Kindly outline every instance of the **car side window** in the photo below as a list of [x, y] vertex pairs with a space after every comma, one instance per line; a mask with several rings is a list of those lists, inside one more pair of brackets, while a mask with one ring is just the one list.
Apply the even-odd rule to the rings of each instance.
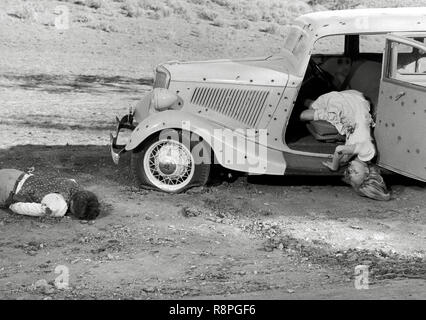
[[[388, 78], [410, 83], [415, 85], [426, 86], [426, 51], [409, 45], [396, 42], [392, 42], [392, 51], [390, 64], [388, 66], [389, 69], [387, 73]], [[424, 39], [414, 39], [420, 42], [424, 43]]]
[[384, 50], [385, 44], [385, 39], [383, 35], [381, 34], [374, 34], [370, 35], [360, 35], [359, 44], [359, 49], [360, 53], [378, 53], [382, 54]]
[[422, 51], [422, 50], [401, 44], [398, 44], [397, 66], [397, 70], [396, 70], [399, 75], [405, 75], [422, 74], [426, 72], [426, 52]]
[[313, 49], [313, 54], [337, 55], [343, 55], [345, 50], [345, 36], [343, 35], [332, 35], [334, 36], [329, 36], [318, 39], [315, 43]]

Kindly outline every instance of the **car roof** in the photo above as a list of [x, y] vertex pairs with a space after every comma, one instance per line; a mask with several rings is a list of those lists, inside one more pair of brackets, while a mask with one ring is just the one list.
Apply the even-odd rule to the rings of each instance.
[[340, 10], [330, 11], [322, 11], [305, 14], [295, 19], [294, 24], [301, 26], [314, 38], [318, 38], [329, 35], [346, 34], [377, 33], [402, 32], [407, 31], [426, 31], [426, 7], [408, 7], [406, 8], [385, 8], [363, 9]]

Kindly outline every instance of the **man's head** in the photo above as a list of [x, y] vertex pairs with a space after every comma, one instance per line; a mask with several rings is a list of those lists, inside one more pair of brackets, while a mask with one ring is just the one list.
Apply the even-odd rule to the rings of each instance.
[[358, 188], [365, 180], [368, 177], [369, 171], [368, 165], [364, 162], [357, 159], [355, 159], [349, 163], [349, 165], [345, 171], [344, 176], [345, 181], [353, 187]]
[[353, 160], [345, 171], [345, 175], [344, 179], [346, 183], [350, 184], [360, 195], [373, 199], [378, 200], [387, 201], [391, 199], [391, 195], [387, 188], [385, 183], [378, 169], [373, 165], [369, 165], [359, 160]]
[[92, 220], [96, 219], [100, 212], [100, 205], [96, 195], [92, 192], [84, 190], [76, 192], [70, 199], [70, 204], [69, 208], [72, 215], [82, 220]]

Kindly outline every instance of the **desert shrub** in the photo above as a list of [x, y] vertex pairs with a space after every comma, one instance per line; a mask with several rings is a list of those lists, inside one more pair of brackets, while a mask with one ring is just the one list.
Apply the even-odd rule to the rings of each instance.
[[216, 4], [220, 6], [227, 7], [232, 7], [236, 4], [231, 1], [233, 0], [211, 0], [211, 2]]
[[233, 25], [234, 28], [237, 29], [248, 29], [250, 26], [249, 22], [245, 20], [237, 20]]
[[286, 24], [296, 17], [302, 14], [313, 11], [311, 6], [309, 6], [304, 0], [274, 0], [252, 1], [246, 0], [238, 3], [238, 6], [232, 7], [232, 11], [239, 17], [252, 22], [264, 21], [269, 23], [274, 22], [280, 24]]
[[274, 18], [270, 12], [266, 11], [262, 13], [261, 20], [267, 22], [271, 22], [275, 19]]
[[255, 22], [259, 21], [262, 15], [258, 7], [249, 5], [251, 6], [244, 7], [243, 10], [242, 14], [244, 18], [248, 20], [248, 21]]
[[188, 9], [187, 8], [187, 6], [185, 2], [178, 0], [165, 0], [165, 4], [170, 7], [177, 12], [180, 10]]
[[190, 2], [197, 5], [206, 5], [207, 0], [189, 0], [189, 2]]
[[35, 10], [32, 6], [28, 4], [23, 4], [25, 5], [20, 6], [9, 12], [8, 11], [8, 15], [19, 19], [28, 21], [36, 19], [35, 18], [36, 14]]
[[303, 14], [313, 11], [312, 7], [307, 4], [307, 3], [303, 1], [298, 0], [296, 1], [273, 2], [269, 8], [270, 15], [272, 16], [274, 21], [280, 25], [285, 25], [291, 22], [295, 18]]
[[214, 11], [204, 8], [202, 8], [198, 13], [198, 15], [201, 19], [210, 21], [214, 21], [218, 16], [218, 15], [219, 14]]
[[221, 18], [216, 18], [211, 24], [214, 26], [220, 27], [224, 27], [225, 25], [225, 20]]
[[146, 17], [150, 18], [151, 19], [158, 20], [162, 18], [162, 15], [158, 12], [153, 11], [149, 11], [145, 13]]
[[89, 16], [82, 14], [77, 14], [79, 15], [75, 15], [73, 21], [79, 23], [87, 23], [91, 21], [92, 20]]
[[90, 8], [97, 9], [101, 8], [104, 4], [102, 0], [86, 0], [85, 4]]
[[120, 6], [121, 12], [124, 15], [128, 17], [140, 17], [142, 14], [143, 16], [143, 10], [133, 2], [128, 0], [127, 0]]
[[93, 25], [89, 25], [88, 27], [96, 30], [100, 30], [106, 32], [118, 32], [118, 30], [114, 25], [104, 22], [100, 22], [100, 23]]
[[118, 32], [118, 29], [112, 24], [104, 23], [100, 23], [99, 27], [100, 29], [101, 30], [105, 32]]
[[149, 18], [155, 19], [159, 19], [163, 17], [168, 17], [173, 13], [173, 9], [168, 7], [162, 3], [157, 2], [153, 0], [125, 0], [120, 7], [121, 13], [128, 17], [139, 17], [145, 14]]
[[162, 6], [160, 10], [157, 12], [161, 13], [162, 17], [166, 17], [170, 16], [173, 12], [174, 11], [170, 8], [166, 6]]
[[155, 3], [146, 3], [143, 7], [144, 9], [155, 12], [159, 17], [165, 17], [170, 16], [173, 10], [162, 3], [158, 3], [154, 2]]
[[137, 0], [133, 2], [135, 3], [134, 4], [144, 9], [152, 10], [156, 10], [156, 9], [160, 4], [159, 5], [158, 1], [150, 0]]
[[190, 8], [187, 3], [182, 1], [183, 0], [165, 0], [165, 5], [171, 9], [173, 13], [177, 15], [182, 17], [187, 20], [191, 20], [192, 18], [192, 12]]
[[261, 28], [260, 27], [259, 31], [271, 34], [277, 34], [279, 30], [279, 26], [275, 23], [271, 23], [266, 26], [267, 27]]
[[320, 4], [312, 6], [312, 10], [315, 11], [324, 11], [329, 10], [328, 8], [322, 5], [318, 5]]

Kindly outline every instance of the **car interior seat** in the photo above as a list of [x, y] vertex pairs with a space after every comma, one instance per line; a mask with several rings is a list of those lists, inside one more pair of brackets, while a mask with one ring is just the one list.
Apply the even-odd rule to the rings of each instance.
[[[374, 116], [378, 100], [380, 84], [382, 65], [380, 62], [365, 60], [358, 60], [353, 63], [351, 71], [348, 75], [343, 85], [343, 90], [347, 90], [350, 89], [362, 92], [367, 99], [372, 103], [371, 112]], [[331, 124], [325, 121], [311, 121], [306, 125], [309, 131], [316, 140], [329, 142], [338, 141], [344, 141], [345, 137], [339, 134], [335, 127]]]
[[372, 107], [372, 113], [376, 106], [377, 106], [379, 94], [382, 68], [382, 63], [374, 61], [366, 60], [360, 60], [355, 63], [354, 70], [349, 80], [347, 89], [351, 89], [356, 90], [362, 92], [367, 99], [371, 101]]
[[334, 126], [328, 122], [323, 120], [318, 120], [314, 121], [310, 121], [310, 122], [306, 124], [306, 126], [309, 131], [316, 140], [325, 142], [329, 142], [344, 141], [345, 137], [342, 135], [340, 135]]
[[[344, 56], [338, 56], [334, 57], [329, 57], [322, 61], [321, 66], [322, 69], [332, 76], [335, 81], [334, 85], [338, 87], [338, 86], [342, 85], [351, 72], [352, 68], [352, 59], [348, 57]], [[307, 128], [314, 138], [319, 141], [331, 142], [336, 141], [344, 141], [344, 137], [340, 135], [334, 126], [326, 121], [317, 120], [315, 121], [311, 121], [306, 124]]]

